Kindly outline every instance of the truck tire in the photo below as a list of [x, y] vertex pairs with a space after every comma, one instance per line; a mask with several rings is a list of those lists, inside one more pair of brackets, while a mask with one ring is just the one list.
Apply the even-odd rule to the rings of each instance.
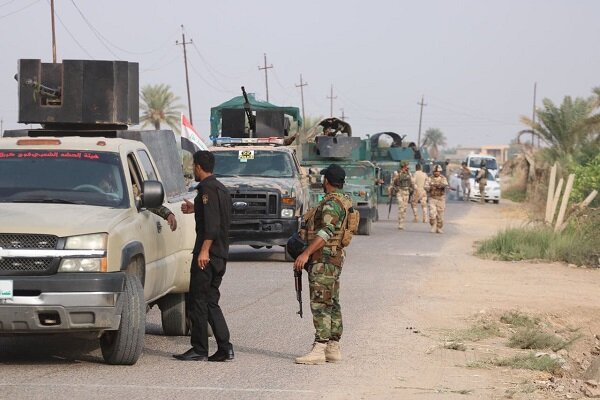
[[173, 293], [165, 296], [158, 301], [158, 305], [161, 311], [161, 317], [163, 332], [166, 336], [187, 336], [190, 332], [190, 328], [187, 317], [185, 295], [184, 293]]
[[360, 220], [358, 230], [358, 234], [361, 235], [367, 235], [367, 236], [371, 234], [371, 228], [372, 222], [370, 218], [365, 218]]
[[127, 274], [125, 280], [125, 290], [123, 294], [124, 299], [119, 329], [115, 331], [106, 331], [100, 338], [100, 345], [104, 360], [109, 364], [118, 365], [132, 365], [136, 363], [142, 352], [144, 345], [145, 325], [146, 319], [144, 293], [141, 283], [138, 277], [134, 275]]

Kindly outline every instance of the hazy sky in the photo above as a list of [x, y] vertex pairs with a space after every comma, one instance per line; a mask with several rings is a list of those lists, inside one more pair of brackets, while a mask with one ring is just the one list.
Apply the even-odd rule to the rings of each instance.
[[[258, 70], [265, 52], [273, 69], [269, 70], [269, 98], [274, 104], [300, 106], [299, 76], [309, 83], [305, 88], [305, 111], [309, 116], [330, 116], [329, 87], [334, 86], [333, 114], [340, 117], [342, 108], [357, 136], [392, 130], [416, 141], [419, 118], [419, 101], [424, 94], [423, 131], [432, 126], [443, 130], [450, 146], [508, 143], [523, 127], [519, 122], [519, 115], [532, 116], [533, 84], [537, 83], [538, 106], [544, 97], [560, 103], [565, 95], [589, 97], [592, 88], [600, 85], [600, 23], [600, 0], [480, 0], [460, 1], [448, 0], [378, 1], [335, 0], [177, 1], [143, 0], [55, 0], [58, 59], [126, 60], [140, 62], [140, 85], [167, 83], [180, 98], [187, 112], [183, 52], [174, 42], [181, 39], [181, 24], [185, 26], [186, 38], [194, 41], [188, 48], [193, 120], [198, 132], [209, 134], [209, 108], [240, 94], [239, 86], [265, 99], [264, 73]], [[19, 58], [39, 58], [46, 62], [52, 62], [50, 0], [0, 0], [0, 37], [1, 42], [0, 79], [0, 115], [5, 129], [17, 128], [17, 85], [13, 78]]]

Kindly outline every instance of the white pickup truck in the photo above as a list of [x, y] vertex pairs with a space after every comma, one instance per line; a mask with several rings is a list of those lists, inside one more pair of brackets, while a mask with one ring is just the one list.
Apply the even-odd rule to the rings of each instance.
[[[112, 132], [103, 137], [101, 133], [64, 134], [57, 132], [43, 134], [25, 130], [0, 139], [0, 335], [42, 334], [98, 331], [103, 358], [110, 364], [135, 364], [143, 350], [147, 306], [157, 304], [161, 308], [164, 333], [168, 335], [183, 335], [187, 333], [184, 297], [189, 285], [189, 269], [195, 237], [193, 214], [183, 215], [180, 209], [183, 198], [194, 196], [185, 190], [179, 153], [173, 133], [168, 131], [130, 132]], [[150, 210], [167, 206], [176, 216], [178, 227], [172, 232], [166, 221]]]

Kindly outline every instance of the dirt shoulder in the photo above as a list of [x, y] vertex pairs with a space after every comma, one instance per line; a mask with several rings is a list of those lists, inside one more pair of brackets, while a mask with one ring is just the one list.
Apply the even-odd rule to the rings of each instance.
[[[490, 236], [501, 228], [525, 224], [526, 216], [519, 205], [509, 202], [496, 205], [472, 204], [467, 216], [456, 221], [449, 221], [461, 234], [449, 239], [442, 250], [443, 256], [435, 260], [434, 274], [415, 288], [416, 300], [407, 315], [423, 336], [429, 339], [429, 347], [421, 349], [425, 354], [424, 364], [428, 365], [420, 379], [403, 383], [406, 399], [415, 393], [432, 394], [432, 398], [444, 388], [443, 382], [447, 382], [448, 393], [470, 394], [480, 398], [525, 398], [529, 399], [566, 398], [580, 398], [594, 393], [593, 382], [585, 384], [584, 373], [598, 348], [600, 333], [600, 303], [598, 299], [600, 271], [580, 268], [559, 263], [504, 262], [479, 259], [473, 255], [475, 242]], [[512, 310], [536, 318], [545, 330], [567, 339], [579, 338], [557, 354], [550, 350], [533, 350], [539, 357], [547, 355], [560, 360], [561, 367], [553, 373], [486, 365], [488, 360], [531, 354], [532, 350], [515, 350], [507, 346], [508, 339], [517, 329], [500, 321], [501, 316]], [[470, 340], [473, 327], [483, 324], [499, 327], [499, 332], [482, 339]], [[427, 376], [427, 371], [435, 371], [438, 376], [444, 369], [455, 378]], [[456, 351], [445, 347], [460, 347]], [[460, 342], [461, 346], [453, 345], [454, 341]], [[423, 381], [430, 381], [430, 385], [423, 385]]]

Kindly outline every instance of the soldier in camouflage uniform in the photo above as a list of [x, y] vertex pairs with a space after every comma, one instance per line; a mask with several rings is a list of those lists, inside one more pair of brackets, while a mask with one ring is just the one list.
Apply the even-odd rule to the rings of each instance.
[[426, 180], [425, 189], [429, 194], [429, 214], [431, 229], [431, 233], [443, 233], [443, 222], [445, 207], [445, 192], [448, 185], [447, 178], [441, 175], [442, 169], [441, 165], [436, 165], [433, 170], [433, 175]]
[[464, 201], [468, 201], [470, 197], [471, 190], [470, 181], [471, 176], [471, 172], [467, 165], [467, 163], [463, 161], [461, 164], [460, 176], [461, 180], [461, 187]]
[[417, 205], [421, 203], [422, 211], [422, 222], [425, 223], [427, 222], [427, 195], [424, 187], [427, 176], [422, 170], [421, 164], [416, 164], [416, 171], [413, 177], [414, 192], [412, 197], [411, 204], [412, 209], [414, 216], [413, 222], [418, 222]]
[[475, 181], [478, 183], [480, 196], [480, 202], [484, 204], [485, 202], [485, 189], [487, 182], [487, 173], [486, 162], [482, 159], [480, 166], [480, 168], [476, 175]]
[[393, 185], [396, 191], [396, 197], [398, 205], [398, 229], [403, 230], [404, 228], [404, 222], [406, 217], [406, 213], [409, 201], [410, 192], [413, 187], [412, 177], [409, 171], [407, 161], [402, 161], [400, 164], [400, 170], [396, 177], [393, 180]]
[[339, 280], [345, 255], [340, 238], [348, 212], [352, 206], [352, 200], [342, 192], [345, 176], [345, 170], [338, 165], [333, 164], [320, 172], [324, 175], [323, 185], [326, 195], [314, 212], [306, 221], [309, 244], [306, 250], [297, 257], [294, 264], [294, 270], [300, 270], [308, 264], [310, 303], [315, 331], [315, 338], [312, 350], [306, 355], [296, 358], [295, 362], [301, 364], [323, 364], [327, 362], [336, 362], [341, 360], [341, 355], [339, 343], [343, 329], [342, 318], [339, 297]]

